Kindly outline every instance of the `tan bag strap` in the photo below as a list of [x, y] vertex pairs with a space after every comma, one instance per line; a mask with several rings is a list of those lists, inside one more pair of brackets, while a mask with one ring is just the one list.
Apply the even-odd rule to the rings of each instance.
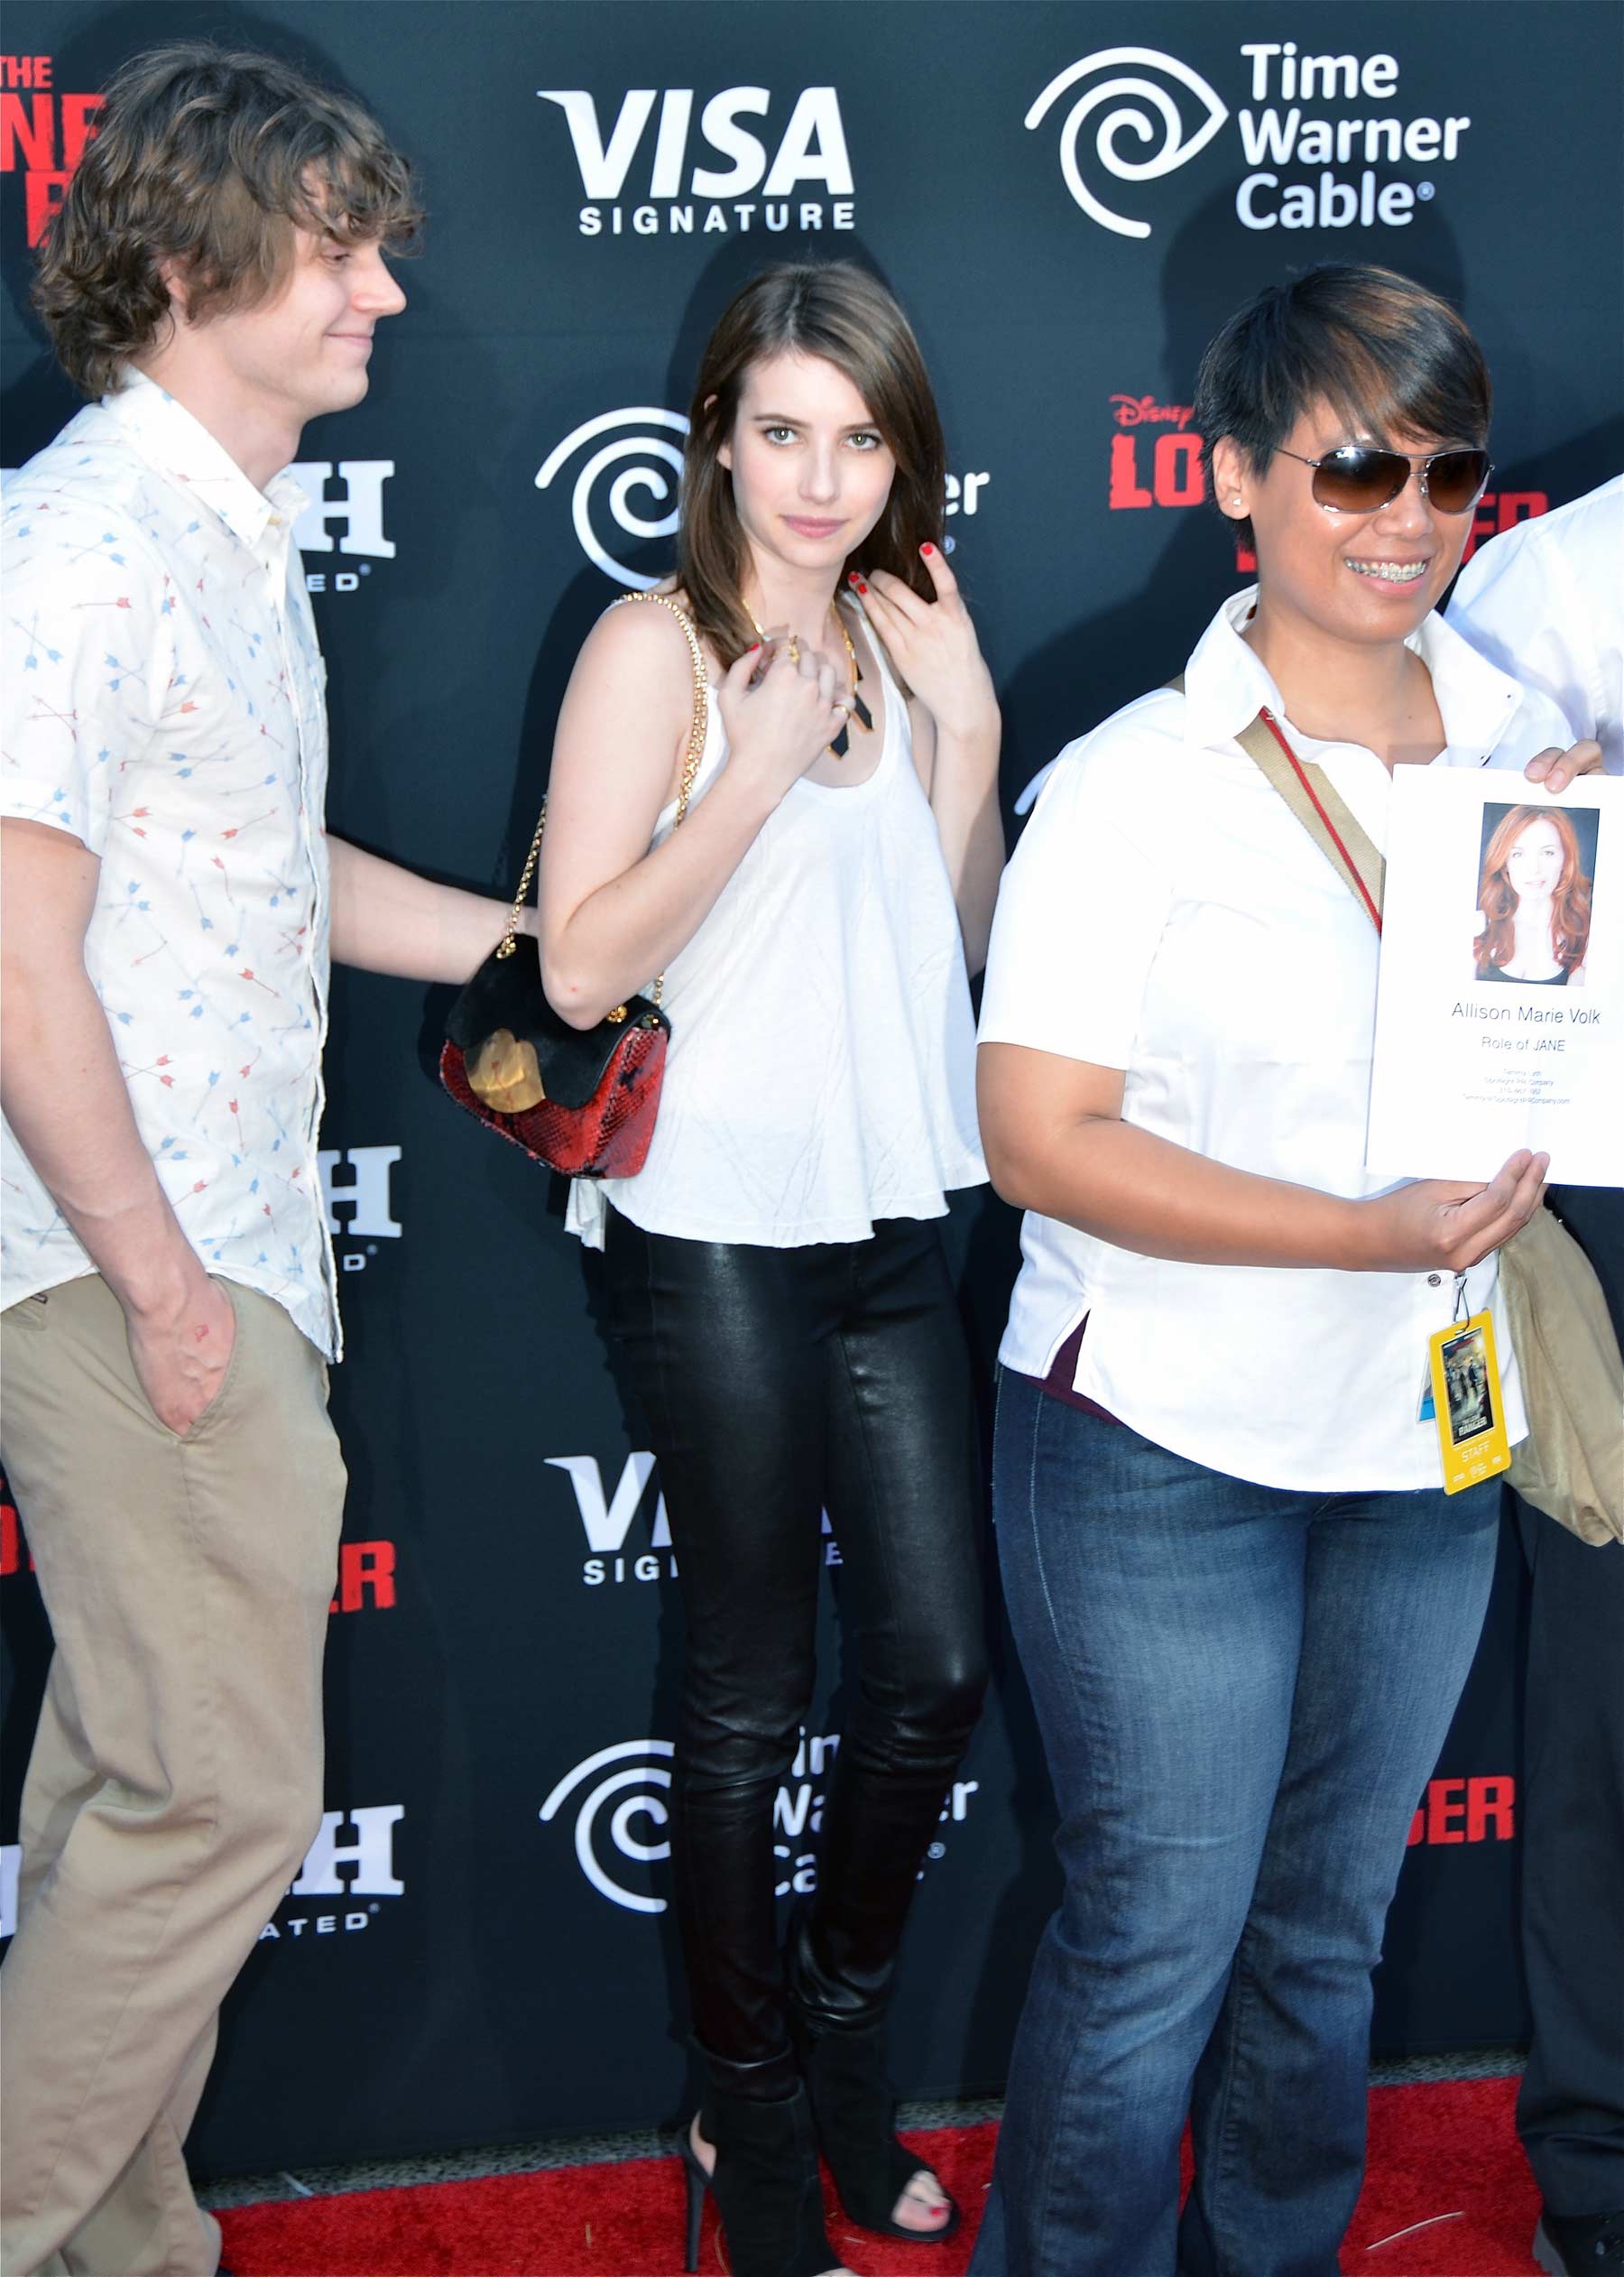
[[[693, 689], [691, 717], [673, 831], [685, 820], [706, 742], [709, 717], [709, 680], [697, 633], [689, 616], [671, 597], [653, 590], [623, 595], [614, 606], [650, 601], [666, 608], [680, 626], [689, 651]], [[539, 860], [546, 819], [546, 802], [544, 799], [532, 842], [497, 956], [503, 958], [513, 953], [518, 930]], [[654, 981], [651, 999], [656, 1006], [661, 1002], [664, 977], [663, 971]]]
[[[1329, 781], [1323, 767], [1289, 756], [1263, 710], [1234, 739], [1262, 772], [1379, 930], [1385, 877], [1385, 860]], [[1167, 687], [1183, 693], [1183, 674], [1167, 682]]]

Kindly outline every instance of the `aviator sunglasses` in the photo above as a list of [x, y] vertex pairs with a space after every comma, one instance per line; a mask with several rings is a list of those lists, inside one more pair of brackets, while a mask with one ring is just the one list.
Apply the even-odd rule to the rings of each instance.
[[1419, 488], [1431, 505], [1448, 514], [1469, 512], [1483, 490], [1492, 468], [1486, 451], [1477, 449], [1453, 449], [1425, 455], [1408, 455], [1374, 446], [1345, 445], [1316, 459], [1278, 448], [1282, 454], [1313, 468], [1312, 496], [1320, 504], [1348, 513], [1369, 513], [1393, 502], [1404, 489], [1415, 463]]

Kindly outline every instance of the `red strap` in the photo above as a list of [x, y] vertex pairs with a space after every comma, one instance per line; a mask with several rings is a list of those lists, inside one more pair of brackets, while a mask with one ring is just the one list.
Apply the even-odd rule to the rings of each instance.
[[1301, 764], [1271, 712], [1265, 706], [1259, 714], [1287, 760], [1324, 827], [1379, 934], [1383, 927], [1380, 913], [1355, 863], [1308, 780]]

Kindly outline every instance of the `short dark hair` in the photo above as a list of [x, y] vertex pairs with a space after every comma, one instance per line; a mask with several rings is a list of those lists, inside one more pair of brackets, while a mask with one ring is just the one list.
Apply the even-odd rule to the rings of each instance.
[[946, 449], [936, 402], [918, 341], [898, 301], [877, 277], [851, 261], [780, 264], [759, 273], [738, 292], [721, 315], [704, 352], [694, 392], [683, 471], [676, 578], [702, 631], [729, 665], [751, 644], [754, 634], [739, 593], [745, 565], [745, 542], [720, 451], [733, 437], [745, 375], [752, 366], [785, 351], [821, 358], [834, 365], [854, 385], [896, 461], [896, 470], [884, 512], [862, 549], [865, 567], [888, 570], [927, 600], [936, 591], [918, 557], [922, 542], [944, 543]]
[[265, 53], [225, 51], [207, 42], [176, 42], [134, 57], [108, 82], [94, 139], [88, 145], [42, 243], [33, 296], [66, 374], [84, 393], [95, 397], [118, 386], [121, 364], [155, 344], [171, 310], [161, 264], [176, 261], [186, 269], [189, 312], [198, 318], [258, 304], [276, 288], [289, 270], [296, 227], [411, 251], [422, 221], [411, 169], [361, 105]]
[[[1404, 437], [1426, 436], [1482, 447], [1488, 440], [1492, 387], [1481, 348], [1463, 318], [1448, 301], [1409, 278], [1374, 264], [1339, 263], [1316, 265], [1292, 281], [1266, 288], [1226, 322], [1203, 356], [1195, 387], [1194, 414], [1211, 495], [1213, 449], [1222, 437], [1230, 437], [1259, 474], [1313, 402], [1325, 400], [1347, 419], [1351, 432], [1391, 446]], [[1250, 523], [1241, 523], [1237, 530], [1250, 542]]]

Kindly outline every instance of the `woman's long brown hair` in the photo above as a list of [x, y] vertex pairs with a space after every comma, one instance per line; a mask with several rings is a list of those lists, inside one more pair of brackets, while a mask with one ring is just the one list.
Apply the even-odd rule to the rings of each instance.
[[896, 300], [877, 279], [852, 263], [778, 264], [757, 276], [729, 303], [706, 346], [695, 385], [685, 457], [676, 574], [698, 627], [725, 667], [749, 648], [756, 636], [741, 598], [746, 555], [728, 471], [718, 456], [734, 433], [744, 375], [754, 363], [784, 352], [819, 356], [852, 381], [897, 465], [881, 519], [844, 567], [887, 569], [927, 600], [935, 594], [918, 550], [926, 541], [942, 546], [946, 466], [940, 420], [917, 340]]
[[1478, 902], [1487, 923], [1473, 945], [1478, 976], [1483, 977], [1490, 966], [1502, 968], [1515, 949], [1515, 914], [1520, 900], [1508, 875], [1507, 865], [1514, 846], [1530, 823], [1543, 819], [1555, 826], [1563, 847], [1563, 868], [1552, 898], [1552, 952], [1557, 962], [1570, 973], [1585, 959], [1592, 907], [1591, 880], [1581, 869], [1578, 839], [1570, 819], [1556, 807], [1519, 806], [1508, 810], [1491, 838], [1483, 860]]

